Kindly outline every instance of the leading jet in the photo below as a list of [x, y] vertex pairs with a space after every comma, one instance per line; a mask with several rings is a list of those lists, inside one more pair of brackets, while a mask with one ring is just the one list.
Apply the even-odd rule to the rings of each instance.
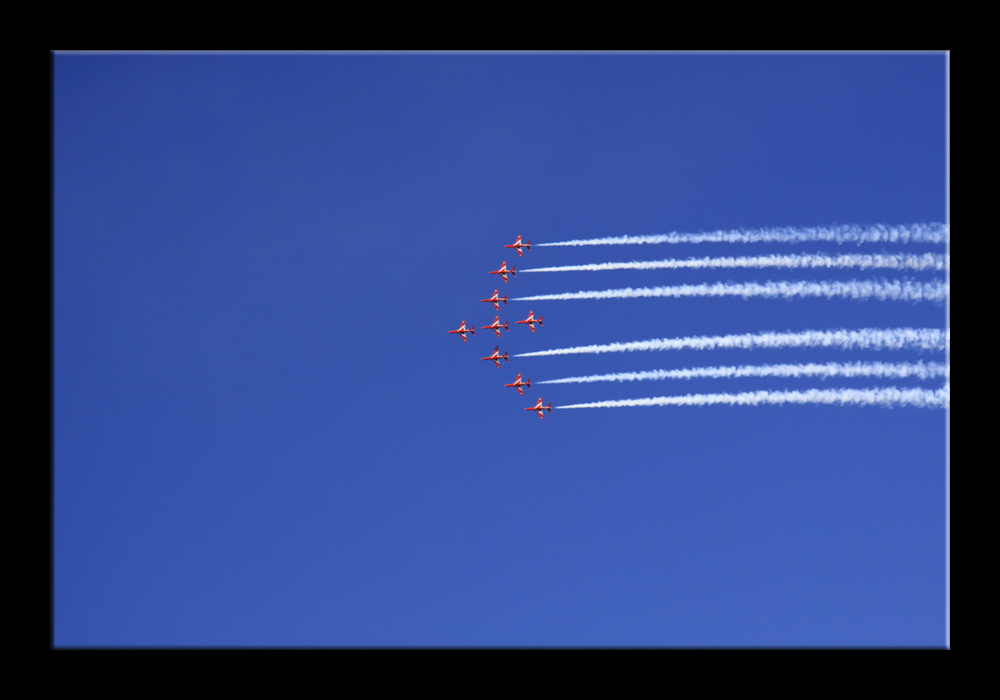
[[470, 333], [475, 336], [474, 326], [466, 328], [466, 321], [462, 320], [460, 327], [457, 329], [448, 331], [449, 334], [458, 334], [462, 337], [463, 341], [467, 341], [467, 334]]
[[502, 301], [506, 306], [508, 303], [506, 294], [504, 297], [498, 297], [498, 289], [495, 289], [493, 294], [491, 298], [486, 299], [482, 299], [481, 302], [485, 302], [493, 304], [496, 310], [499, 310], [499, 304], [498, 302]]
[[489, 274], [496, 274], [501, 275], [505, 283], [508, 283], [507, 274], [514, 276], [516, 276], [516, 272], [514, 267], [507, 269], [507, 263], [505, 260], [499, 270], [494, 271], [490, 271]]
[[536, 411], [540, 418], [544, 420], [543, 410], [547, 410], [551, 413], [552, 411], [551, 402], [546, 406], [542, 406], [542, 398], [539, 398], [535, 406], [526, 408], [523, 410], [530, 411]]
[[482, 360], [493, 361], [496, 365], [498, 369], [502, 367], [501, 366], [499, 360], [502, 359], [509, 362], [507, 351], [502, 355], [499, 354], [499, 350], [498, 345], [491, 356], [481, 358]]
[[522, 248], [527, 248], [529, 251], [531, 248], [531, 243], [529, 240], [526, 244], [522, 242], [522, 236], [518, 235], [516, 239], [514, 244], [503, 246], [506, 248], [512, 248], [516, 250], [519, 256], [523, 256]]

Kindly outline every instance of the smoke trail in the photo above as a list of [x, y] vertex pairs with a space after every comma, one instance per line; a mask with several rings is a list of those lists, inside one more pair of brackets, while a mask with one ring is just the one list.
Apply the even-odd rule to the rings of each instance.
[[768, 268], [772, 267], [795, 268], [835, 268], [935, 270], [944, 270], [950, 265], [949, 256], [927, 253], [922, 255], [881, 254], [877, 255], [848, 254], [835, 256], [822, 254], [808, 255], [773, 255], [746, 257], [722, 257], [681, 260], [673, 259], [654, 261], [616, 262], [524, 269], [520, 272], [600, 271], [629, 269], [640, 270], [664, 269], [741, 268]]
[[903, 378], [912, 377], [923, 379], [950, 376], [949, 365], [932, 362], [926, 364], [921, 361], [916, 363], [862, 363], [788, 364], [751, 366], [710, 367], [618, 373], [564, 378], [544, 381], [536, 381], [537, 384], [591, 383], [596, 382], [707, 378], [779, 377], [814, 377], [827, 378], [836, 376], [847, 377], [884, 377]]
[[893, 406], [906, 405], [929, 408], [948, 407], [950, 399], [950, 389], [947, 385], [939, 390], [886, 388], [789, 391], [778, 392], [766, 391], [748, 392], [733, 394], [698, 394], [626, 400], [615, 400], [559, 406], [555, 407], [560, 409], [647, 406], [699, 406], [720, 404], [739, 405], [784, 404], [841, 404]]
[[900, 226], [877, 225], [864, 227], [855, 225], [822, 227], [795, 228], [789, 227], [707, 232], [698, 234], [676, 233], [653, 235], [610, 237], [534, 244], [538, 246], [580, 246], [601, 245], [702, 243], [707, 242], [746, 243], [768, 242], [785, 243], [819, 242], [854, 243], [944, 243], [948, 241], [949, 227], [943, 224], [915, 224]]
[[879, 281], [871, 280], [850, 280], [845, 282], [833, 281], [812, 282], [806, 281], [751, 283], [725, 283], [686, 285], [635, 289], [631, 288], [538, 295], [512, 299], [516, 301], [595, 299], [657, 297], [709, 297], [730, 296], [776, 298], [813, 297], [866, 299], [914, 301], [942, 301], [947, 297], [949, 286], [947, 282], [935, 281], [925, 283], [908, 280]]
[[751, 349], [758, 348], [825, 347], [873, 349], [900, 349], [943, 350], [948, 348], [950, 340], [950, 330], [929, 328], [918, 329], [912, 328], [878, 329], [868, 328], [855, 330], [808, 331], [779, 333], [773, 332], [719, 336], [702, 336], [592, 345], [532, 352], [519, 354], [514, 357], [548, 356], [572, 354], [597, 354], [615, 352], [649, 351], [691, 349], [702, 350], [729, 348]]

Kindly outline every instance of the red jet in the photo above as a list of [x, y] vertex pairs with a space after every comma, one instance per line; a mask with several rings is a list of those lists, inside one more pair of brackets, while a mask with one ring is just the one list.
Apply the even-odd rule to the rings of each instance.
[[486, 326], [482, 327], [483, 330], [494, 330], [497, 336], [500, 337], [501, 335], [500, 330], [501, 328], [505, 329], [509, 331], [508, 324], [510, 322], [505, 322], [502, 324], [499, 323], [499, 316], [496, 316], [493, 324]]
[[534, 324], [544, 325], [542, 321], [542, 317], [540, 315], [536, 320], [533, 316], [533, 310], [529, 312], [528, 317], [524, 320], [515, 322], [518, 324], [524, 324], [528, 325], [532, 332], [535, 332]]
[[551, 403], [546, 406], [542, 406], [542, 398], [539, 398], [536, 405], [532, 407], [526, 408], [523, 410], [530, 411], [536, 411], [540, 418], [544, 420], [543, 410], [548, 410], [551, 414], [552, 410]]
[[508, 303], [506, 294], [504, 297], [498, 297], [498, 290], [494, 290], [494, 293], [491, 298], [486, 299], [482, 299], [481, 302], [485, 302], [492, 303], [497, 311], [499, 309], [499, 304], [498, 302], [502, 301], [506, 306]]
[[449, 334], [458, 334], [462, 337], [463, 341], [467, 342], [467, 338], [466, 334], [470, 333], [475, 335], [474, 330], [474, 326], [472, 327], [466, 328], [466, 322], [467, 321], [463, 320], [459, 328], [455, 330], [448, 331]]
[[499, 270], [494, 271], [490, 271], [489, 274], [497, 274], [501, 275], [505, 283], [508, 282], [507, 274], [509, 274], [516, 277], [516, 273], [515, 268], [506, 269], [507, 263], [505, 260]]
[[519, 256], [523, 256], [522, 248], [527, 248], [529, 251], [531, 248], [531, 243], [529, 240], [526, 244], [522, 243], [522, 236], [518, 235], [514, 244], [510, 245], [505, 245], [504, 248], [513, 248], [518, 252]]
[[491, 356], [480, 358], [483, 360], [489, 360], [494, 361], [498, 369], [502, 367], [501, 366], [499, 360], [502, 359], [506, 361], [510, 361], [507, 356], [509, 354], [506, 352], [502, 355], [499, 354], [499, 350], [498, 345]]
[[529, 388], [531, 387], [531, 382], [530, 378], [525, 382], [521, 382], [521, 374], [519, 373], [514, 383], [506, 384], [505, 383], [504, 387], [512, 387], [516, 388], [519, 394], [523, 396], [524, 393], [521, 387], [526, 386]]

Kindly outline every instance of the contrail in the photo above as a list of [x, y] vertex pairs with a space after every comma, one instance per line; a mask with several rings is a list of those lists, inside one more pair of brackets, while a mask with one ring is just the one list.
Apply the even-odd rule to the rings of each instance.
[[835, 256], [822, 254], [808, 255], [771, 255], [747, 257], [729, 257], [678, 259], [650, 261], [614, 262], [524, 269], [520, 272], [554, 272], [585, 271], [677, 269], [730, 268], [850, 268], [873, 269], [944, 270], [951, 264], [947, 255], [926, 253], [922, 255], [880, 254], [872, 255], [848, 254]]
[[618, 373], [564, 378], [535, 382], [541, 384], [589, 383], [598, 382], [706, 378], [781, 377], [882, 377], [926, 379], [949, 376], [950, 370], [947, 364], [930, 362], [925, 364], [921, 361], [916, 363], [826, 363], [732, 366], [710, 367]]
[[825, 347], [872, 349], [912, 349], [941, 351], [948, 348], [950, 340], [950, 330], [929, 328], [902, 328], [886, 329], [867, 328], [855, 330], [840, 329], [828, 331], [772, 332], [718, 336], [701, 336], [663, 339], [571, 347], [518, 354], [514, 357], [525, 357], [576, 354], [599, 354], [613, 352], [652, 351], [690, 349], [703, 350], [729, 348], [751, 349], [758, 348]]
[[631, 288], [538, 295], [511, 299], [516, 301], [598, 299], [656, 297], [715, 297], [728, 296], [776, 298], [817, 297], [914, 301], [944, 301], [948, 294], [949, 284], [943, 281], [919, 282], [908, 280], [849, 280], [845, 281], [823, 281], [819, 282], [799, 281], [700, 284], [636, 289]]
[[720, 404], [739, 405], [784, 404], [841, 404], [892, 406], [905, 405], [929, 408], [948, 407], [950, 398], [950, 389], [947, 385], [939, 390], [887, 388], [792, 391], [775, 392], [771, 391], [746, 392], [734, 394], [698, 394], [626, 400], [616, 400], [558, 406], [559, 409], [647, 406], [699, 406]]
[[944, 243], [948, 241], [949, 227], [943, 224], [915, 224], [899, 226], [876, 225], [872, 226], [859, 226], [855, 225], [799, 228], [793, 227], [731, 230], [700, 233], [675, 233], [652, 235], [608, 237], [536, 244], [536, 246], [581, 246], [604, 245], [705, 243], [705, 242], [748, 243], [768, 242], [783, 243], [823, 242], [850, 243]]

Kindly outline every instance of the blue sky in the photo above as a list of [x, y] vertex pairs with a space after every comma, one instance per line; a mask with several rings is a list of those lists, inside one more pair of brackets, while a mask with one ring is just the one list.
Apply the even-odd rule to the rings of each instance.
[[[546, 320], [534, 335], [520, 325], [499, 339], [480, 331], [466, 343], [446, 333], [464, 319], [479, 328], [497, 313], [478, 301], [494, 291], [516, 296], [595, 289], [770, 280], [943, 279], [943, 273], [845, 270], [641, 270], [520, 274], [506, 284], [487, 274], [505, 260], [519, 268], [628, 260], [792, 253], [944, 253], [938, 245], [737, 244], [535, 247], [522, 258], [503, 246], [520, 234], [536, 243], [614, 236], [774, 227], [934, 223], [946, 220], [946, 57], [939, 55], [92, 55], [61, 54], [54, 57], [54, 643], [58, 645], [367, 645], [942, 646], [946, 640], [946, 411], [928, 408], [818, 405], [663, 407], [556, 410], [543, 421], [523, 409], [541, 396], [555, 404], [700, 393], [880, 386], [940, 388], [941, 381], [849, 378], [704, 379], [534, 386], [522, 398], [504, 385], [520, 372], [536, 381], [586, 374], [727, 365], [822, 362], [945, 362], [943, 352], [818, 349], [677, 351], [515, 358], [517, 353], [579, 345], [700, 335], [856, 328], [945, 328], [943, 303], [833, 299], [665, 298], [512, 302], [499, 315], [512, 324], [533, 309]], [[478, 359], [498, 345], [512, 357], [500, 370]]]

